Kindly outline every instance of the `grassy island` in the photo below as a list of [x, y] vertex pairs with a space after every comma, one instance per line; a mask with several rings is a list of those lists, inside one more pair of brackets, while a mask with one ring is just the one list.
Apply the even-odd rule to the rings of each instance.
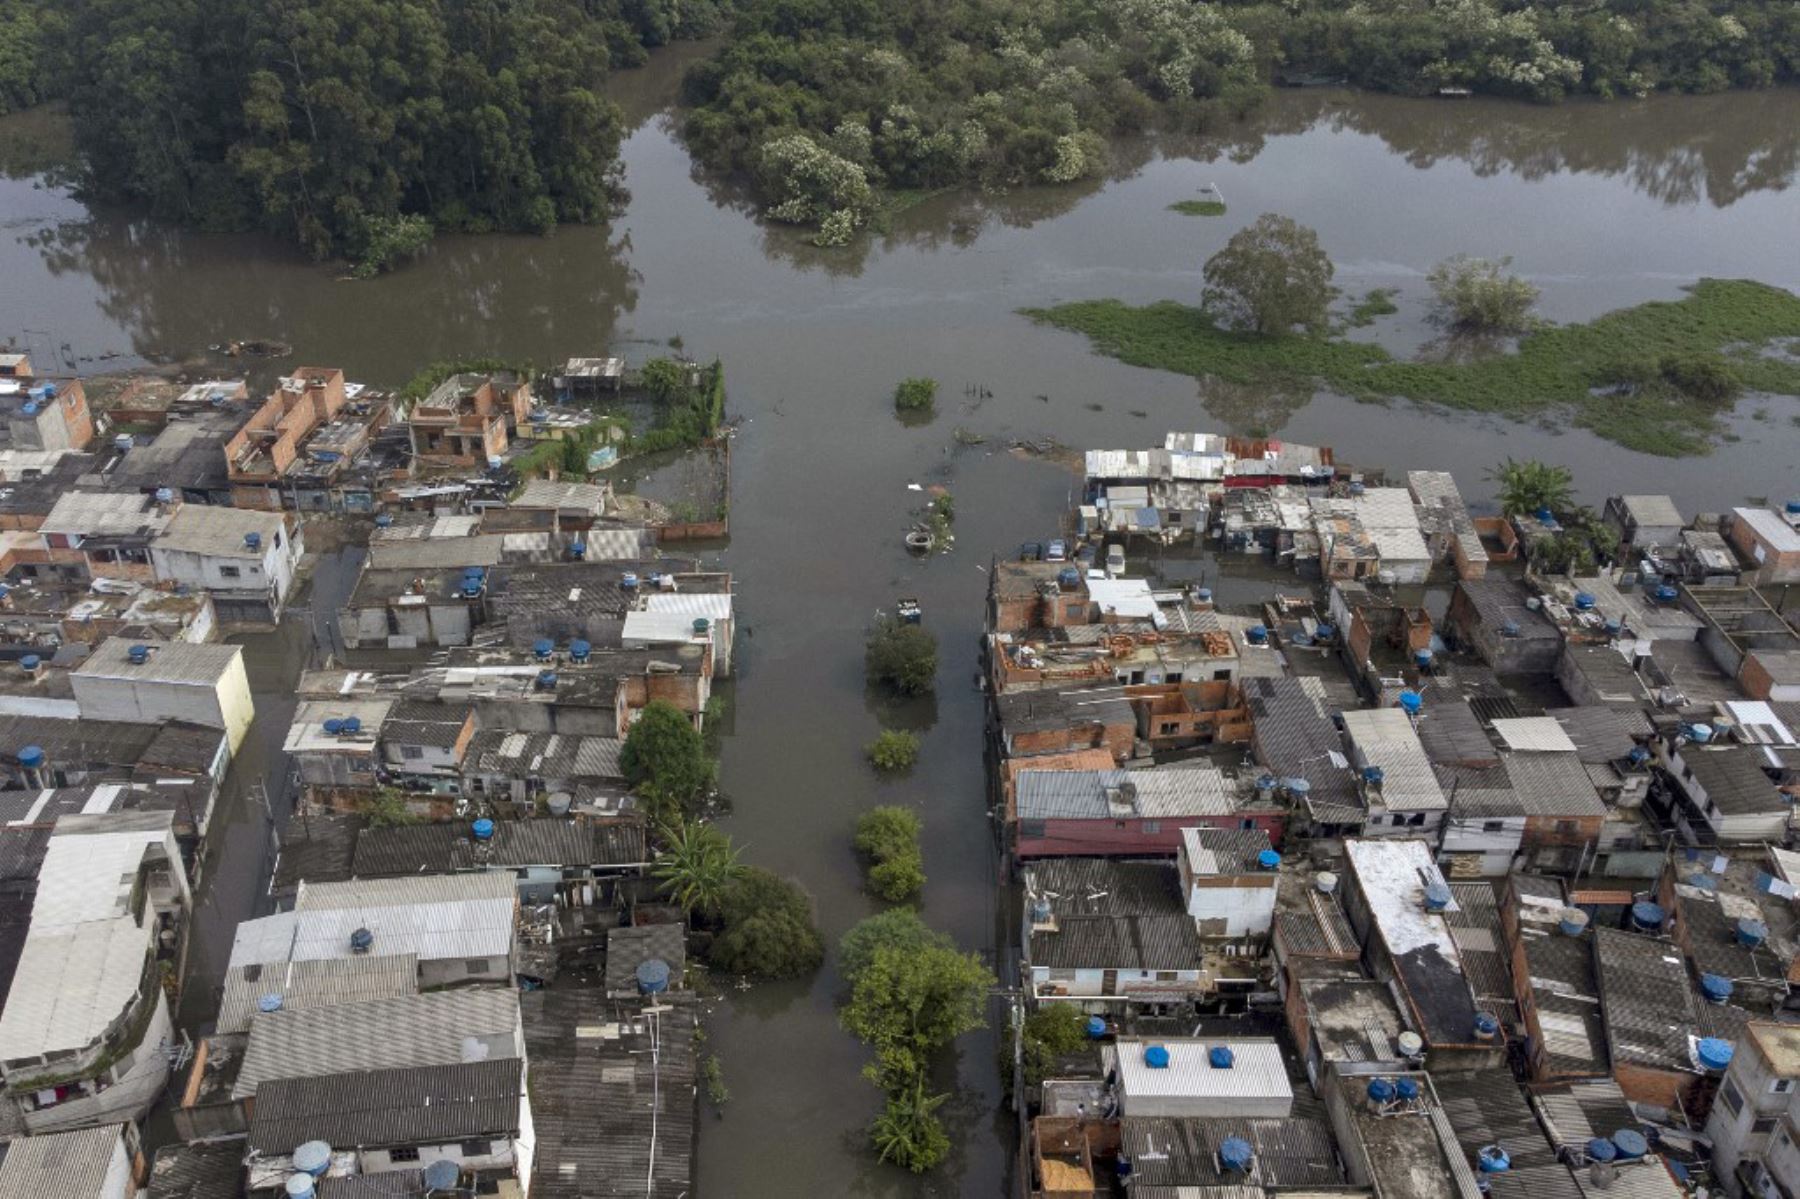
[[1521, 338], [1515, 348], [1457, 362], [1405, 361], [1374, 345], [1323, 335], [1263, 335], [1225, 331], [1199, 308], [1168, 301], [1136, 308], [1113, 299], [1077, 302], [1024, 312], [1036, 322], [1087, 335], [1098, 351], [1131, 364], [1250, 386], [1312, 380], [1359, 400], [1405, 399], [1521, 419], [1553, 416], [1634, 450], [1669, 457], [1706, 454], [1739, 389], [1800, 397], [1800, 296], [1754, 281], [1705, 279], [1678, 301], [1645, 303], [1580, 324], [1539, 328]]

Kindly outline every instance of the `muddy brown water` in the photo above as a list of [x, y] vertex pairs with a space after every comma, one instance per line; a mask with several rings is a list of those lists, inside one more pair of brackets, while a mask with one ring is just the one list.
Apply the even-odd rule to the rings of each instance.
[[[290, 341], [297, 363], [337, 364], [368, 383], [397, 384], [428, 361], [479, 353], [551, 362], [622, 343], [644, 355], [678, 335], [691, 353], [725, 360], [736, 419], [729, 546], [704, 548], [738, 575], [744, 624], [722, 771], [735, 809], [726, 824], [752, 861], [802, 879], [831, 941], [870, 910], [848, 842], [854, 815], [876, 802], [914, 803], [926, 817], [924, 916], [990, 958], [1006, 940], [984, 800], [976, 643], [989, 555], [1050, 534], [1079, 481], [1061, 469], [1004, 452], [1007, 438], [1054, 437], [1072, 446], [1158, 444], [1165, 429], [1260, 428], [1337, 447], [1339, 459], [1377, 467], [1447, 467], [1479, 498], [1485, 469], [1506, 454], [1571, 464], [1590, 503], [1618, 489], [1670, 491], [1689, 509], [1797, 493], [1798, 404], [1745, 402], [1715, 456], [1673, 463], [1632, 454], [1586, 434], [1330, 397], [1198, 393], [1193, 381], [1096, 358], [1081, 338], [1030, 326], [1014, 310], [1073, 298], [1192, 299], [1203, 259], [1260, 211], [1282, 211], [1318, 229], [1348, 291], [1400, 287], [1401, 312], [1362, 332], [1404, 351], [1425, 341], [1423, 273], [1452, 252], [1504, 255], [1543, 289], [1544, 313], [1562, 321], [1666, 297], [1701, 275], [1748, 276], [1800, 290], [1800, 92], [1535, 108], [1486, 102], [1430, 103], [1329, 92], [1278, 93], [1260, 115], [1213, 135], [1122, 143], [1114, 177], [1079, 188], [934, 198], [901, 216], [892, 232], [852, 251], [821, 251], [755, 222], [743, 194], [698, 175], [665, 116], [690, 46], [616, 81], [635, 128], [624, 150], [631, 204], [612, 226], [524, 237], [445, 238], [417, 265], [373, 283], [345, 283], [266, 238], [201, 236], [85, 205], [39, 176], [40, 142], [12, 152], [0, 128], [1, 336], [90, 370], [191, 354], [240, 337]], [[710, 1039], [734, 1096], [721, 1119], [703, 1119], [697, 1183], [703, 1195], [997, 1195], [1005, 1186], [1009, 1148], [990, 1036], [965, 1037], [939, 1072], [956, 1149], [947, 1168], [917, 1179], [869, 1161], [860, 1133], [879, 1097], [858, 1075], [866, 1055], [834, 1022], [840, 982], [829, 965], [813, 981], [730, 991], [713, 1003]], [[311, 611], [286, 631], [245, 639], [261, 716], [221, 809], [197, 925], [187, 1024], [203, 1027], [236, 920], [260, 911], [269, 821], [245, 796], [253, 779], [277, 785], [293, 678], [355, 560], [322, 563]], [[937, 697], [899, 704], [864, 689], [859, 644], [870, 617], [902, 594], [919, 596], [943, 646]], [[955, 552], [921, 561], [901, 549], [918, 485], [946, 484], [958, 498]], [[877, 784], [860, 751], [883, 723], [920, 730], [924, 757], [910, 778]], [[940, 416], [920, 428], [896, 424], [887, 400], [897, 379], [921, 373], [941, 380]], [[1202, 564], [1226, 599], [1266, 590], [1261, 572]], [[1230, 214], [1197, 220], [1164, 209], [1215, 184]], [[957, 445], [958, 426], [988, 441]]]

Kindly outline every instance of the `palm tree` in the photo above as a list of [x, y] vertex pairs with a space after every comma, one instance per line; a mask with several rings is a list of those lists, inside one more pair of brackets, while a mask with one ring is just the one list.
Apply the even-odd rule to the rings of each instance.
[[1502, 511], [1507, 516], [1534, 514], [1546, 508], [1554, 513], [1567, 509], [1573, 502], [1572, 474], [1567, 468], [1536, 461], [1516, 461], [1509, 457], [1504, 463], [1488, 472], [1488, 478], [1497, 482]]
[[657, 856], [651, 872], [665, 893], [692, 917], [716, 914], [726, 893], [742, 872], [739, 855], [728, 836], [713, 826], [689, 822], [662, 828], [665, 847]]
[[881, 1162], [889, 1161], [920, 1174], [939, 1164], [949, 1152], [949, 1140], [934, 1112], [947, 1100], [948, 1095], [926, 1095], [923, 1077], [915, 1077], [908, 1088], [890, 1093], [884, 1110], [870, 1126], [871, 1140]]

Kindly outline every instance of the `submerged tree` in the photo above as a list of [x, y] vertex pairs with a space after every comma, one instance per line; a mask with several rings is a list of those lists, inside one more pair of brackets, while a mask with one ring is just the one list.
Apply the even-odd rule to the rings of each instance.
[[1289, 333], [1297, 328], [1313, 333], [1326, 327], [1334, 266], [1321, 248], [1316, 233], [1289, 218], [1266, 213], [1231, 237], [1224, 248], [1205, 262], [1203, 308], [1230, 327], [1269, 336]]
[[1471, 332], [1494, 333], [1522, 332], [1533, 325], [1531, 311], [1539, 295], [1538, 289], [1521, 278], [1508, 272], [1511, 258], [1496, 261], [1457, 255], [1437, 264], [1428, 276], [1443, 320], [1455, 328]]
[[870, 681], [889, 686], [903, 694], [920, 694], [934, 690], [937, 665], [937, 644], [935, 636], [920, 625], [906, 623], [894, 617], [885, 617], [870, 631], [865, 648], [865, 668]]
[[688, 822], [663, 830], [665, 847], [656, 857], [650, 873], [662, 890], [692, 918], [715, 916], [721, 908], [725, 897], [743, 872], [739, 857], [728, 836], [712, 825]]
[[747, 867], [724, 894], [720, 906], [722, 929], [714, 939], [708, 956], [710, 964], [724, 971], [779, 979], [795, 977], [815, 971], [823, 960], [823, 943], [815, 924], [811, 899], [798, 885], [758, 867]]
[[620, 762], [626, 781], [658, 805], [679, 813], [689, 811], [711, 791], [715, 774], [714, 764], [706, 751], [704, 741], [685, 713], [664, 699], [649, 702], [632, 725], [621, 751]]
[[871, 1142], [880, 1161], [893, 1163], [916, 1173], [922, 1173], [940, 1164], [949, 1153], [950, 1143], [936, 1112], [949, 1097], [943, 1094], [927, 1095], [923, 1077], [912, 1079], [910, 1085], [889, 1095], [883, 1111], [873, 1122], [870, 1129]]

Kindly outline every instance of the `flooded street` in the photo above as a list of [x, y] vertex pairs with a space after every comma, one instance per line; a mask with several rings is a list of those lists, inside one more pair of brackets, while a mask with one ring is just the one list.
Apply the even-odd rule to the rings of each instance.
[[[1277, 210], [1317, 229], [1347, 294], [1397, 286], [1401, 312], [1362, 332], [1404, 351], [1426, 341], [1424, 272], [1450, 253], [1504, 256], [1543, 290], [1544, 315], [1567, 321], [1678, 292], [1699, 276], [1747, 276], [1800, 291], [1800, 92], [1777, 92], [1547, 108], [1307, 92], [1275, 94], [1264, 112], [1218, 136], [1123, 144], [1116, 177], [1102, 184], [997, 197], [939, 196], [901, 215], [891, 233], [851, 250], [821, 251], [755, 222], [742, 196], [697, 174], [664, 117], [689, 46], [618, 82], [636, 129], [624, 148], [631, 203], [615, 225], [530, 237], [445, 238], [417, 264], [378, 281], [350, 283], [259, 237], [206, 237], [86, 207], [28, 174], [0, 179], [1, 333], [53, 361], [64, 344], [83, 371], [203, 354], [208, 345], [246, 337], [292, 342], [291, 361], [256, 365], [256, 386], [294, 364], [335, 365], [368, 384], [397, 385], [427, 362], [485, 354], [549, 364], [619, 343], [645, 350], [679, 335], [688, 353], [725, 362], [734, 419], [730, 546], [703, 551], [736, 574], [743, 617], [722, 775], [734, 809], [726, 824], [750, 862], [797, 876], [814, 895], [829, 943], [871, 910], [849, 842], [855, 815], [878, 802], [912, 803], [925, 816], [925, 918], [989, 955], [1005, 942], [984, 793], [976, 654], [990, 556], [1048, 535], [1079, 479], [1005, 450], [1007, 439], [1053, 437], [1071, 446], [1159, 444], [1166, 429], [1256, 430], [1335, 446], [1340, 463], [1452, 469], [1471, 498], [1486, 494], [1483, 471], [1508, 454], [1570, 464], [1589, 504], [1618, 489], [1668, 491], [1688, 510], [1800, 492], [1800, 404], [1745, 400], [1715, 456], [1675, 462], [1632, 454], [1589, 435], [1314, 395], [1198, 394], [1194, 381], [1094, 357], [1083, 338], [1031, 326], [1015, 310], [1069, 299], [1197, 299], [1200, 263], [1260, 212]], [[717, 1000], [708, 1031], [735, 1099], [701, 1126], [698, 1184], [704, 1196], [1001, 1194], [1010, 1159], [991, 1036], [969, 1036], [941, 1082], [956, 1148], [949, 1168], [919, 1179], [872, 1163], [862, 1137], [880, 1094], [858, 1076], [866, 1054], [835, 1022], [839, 981], [829, 963], [812, 983], [761, 987]], [[235, 922], [261, 910], [271, 818], [250, 799], [258, 782], [283, 803], [281, 742], [313, 631], [353, 579], [353, 559], [329, 559], [316, 570], [308, 612], [276, 634], [244, 639], [259, 715], [213, 824], [185, 1021], [205, 1020]], [[901, 594], [918, 596], [942, 646], [936, 699], [895, 705], [864, 688], [860, 642], [869, 619]], [[908, 557], [899, 539], [922, 497], [910, 483], [947, 485], [957, 498], [956, 550], [924, 561]], [[878, 784], [861, 751], [883, 723], [921, 732], [922, 762], [909, 778]], [[910, 429], [892, 419], [893, 384], [911, 374], [941, 381], [938, 419]], [[1215, 184], [1230, 214], [1198, 220], [1165, 208]]]

